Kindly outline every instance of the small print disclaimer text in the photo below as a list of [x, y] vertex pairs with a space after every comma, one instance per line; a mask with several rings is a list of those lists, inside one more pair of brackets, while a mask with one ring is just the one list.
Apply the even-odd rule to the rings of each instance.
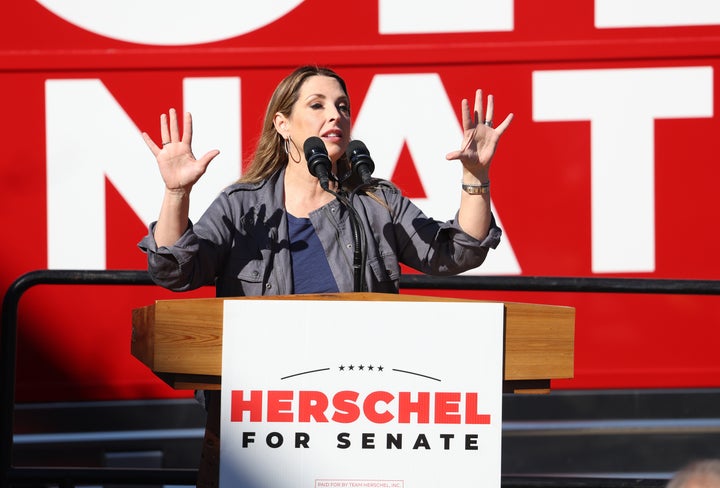
[[404, 488], [404, 481], [400, 480], [358, 480], [336, 479], [325, 479], [321, 480], [315, 480], [315, 488]]

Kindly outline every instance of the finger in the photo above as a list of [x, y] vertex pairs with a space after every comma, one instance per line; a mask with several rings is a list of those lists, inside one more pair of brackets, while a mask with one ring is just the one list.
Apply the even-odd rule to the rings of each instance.
[[[180, 142], [177, 114], [176, 110], [171, 108], [169, 112], [169, 116], [170, 142]], [[166, 140], [162, 142], [167, 142]]]
[[507, 128], [508, 128], [514, 117], [514, 113], [510, 113], [496, 129], [495, 129], [498, 136], [502, 135]]
[[461, 151], [452, 151], [446, 155], [446, 160], [450, 161], [452, 160], [456, 160], [460, 159], [461, 153], [462, 155]]
[[487, 106], [487, 110], [485, 116], [485, 123], [491, 127], [493, 126], [494, 106], [494, 99], [493, 95], [488, 95]]
[[205, 172], [207, 168], [210, 163], [220, 152], [219, 150], [211, 150], [201, 157], [198, 161], [202, 166], [203, 168], [203, 173]]
[[467, 130], [474, 127], [472, 114], [470, 112], [469, 103], [467, 99], [463, 99], [461, 103], [462, 122], [463, 126], [463, 130]]
[[170, 141], [170, 135], [168, 125], [168, 119], [167, 115], [163, 113], [160, 117], [161, 133], [161, 142], [164, 146], [165, 143]]
[[147, 133], [143, 132], [142, 135], [143, 139], [155, 157], [159, 153], [161, 149], [156, 145], [152, 139]]
[[482, 90], [477, 88], [475, 95], [475, 126], [483, 121], [481, 118], [483, 113], [483, 105]]
[[220, 152], [220, 151], [216, 149], [214, 150], [209, 151], [199, 160], [202, 161], [204, 165], [205, 164], [209, 164]]
[[192, 140], [192, 117], [189, 111], [184, 114], [183, 135], [182, 140], [184, 143], [191, 144]]
[[460, 151], [461, 153], [466, 151], [472, 144], [476, 142], [476, 138], [478, 134], [478, 127], [477, 125], [472, 128], [471, 132], [467, 133], [464, 138], [462, 147]]

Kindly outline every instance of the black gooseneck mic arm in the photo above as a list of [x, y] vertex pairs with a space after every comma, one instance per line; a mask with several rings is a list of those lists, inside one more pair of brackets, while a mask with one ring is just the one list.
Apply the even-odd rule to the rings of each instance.
[[[346, 153], [348, 160], [350, 161], [352, 174], [358, 175], [362, 183], [354, 188], [349, 197], [350, 204], [352, 205], [352, 201], [356, 194], [368, 187], [375, 185], [381, 181], [372, 177], [375, 167], [375, 165], [365, 144], [359, 140], [354, 140], [349, 143]], [[359, 259], [363, 268], [365, 268], [367, 257], [367, 242], [362, 255]]]
[[364, 276], [366, 259], [364, 251], [367, 241], [365, 232], [356, 209], [345, 196], [329, 188], [329, 181], [332, 174], [331, 169], [332, 165], [323, 141], [318, 137], [310, 137], [305, 142], [303, 146], [309, 171], [313, 176], [317, 177], [322, 188], [336, 197], [339, 202], [347, 208], [350, 219], [351, 229], [354, 243], [353, 256], [353, 288], [355, 292], [360, 292], [366, 289]]

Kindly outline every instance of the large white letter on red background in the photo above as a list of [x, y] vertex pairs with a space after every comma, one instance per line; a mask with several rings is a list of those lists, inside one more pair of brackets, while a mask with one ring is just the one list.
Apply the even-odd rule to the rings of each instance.
[[418, 2], [414, 0], [379, 0], [379, 33], [385, 34], [437, 33], [448, 32], [487, 32], [512, 31], [514, 26], [514, 0], [445, 0], [441, 2]]
[[674, 0], [595, 0], [595, 26], [599, 28], [615, 28], [632, 27], [709, 25], [720, 24], [720, 2], [713, 0], [685, 0], [681, 2]]
[[[157, 217], [163, 190], [163, 184], [153, 157], [143, 141], [138, 129], [99, 79], [73, 79], [69, 80], [50, 80], [46, 82], [47, 189], [48, 221], [48, 269], [104, 269], [106, 265], [105, 176], [110, 181], [144, 223], [148, 224]], [[222, 188], [238, 178], [240, 173], [240, 91], [238, 78], [200, 78], [184, 80], [184, 108], [193, 112], [195, 125], [193, 147], [201, 154], [212, 148], [220, 148], [223, 152], [214, 161], [193, 191], [191, 218], [195, 221]], [[145, 128], [155, 137], [159, 131], [159, 121], [157, 127]]]
[[[711, 67], [546, 71], [533, 72], [533, 117], [535, 121], [591, 121], [591, 174], [592, 272], [653, 272], [655, 266], [654, 120], [713, 116], [713, 72]], [[678, 94], [677, 87], [682, 87], [682, 95]]]
[[208, 2], [192, 0], [106, 0], [97, 2], [70, 0], [36, 0], [43, 6], [61, 18], [77, 26], [100, 35], [124, 41], [153, 45], [185, 45], [212, 42], [239, 36], [258, 29], [282, 17], [300, 4], [304, 0], [276, 0], [265, 2], [253, 2], [230, 0], [215, 0]]
[[[462, 129], [439, 76], [435, 73], [417, 74], [378, 75], [374, 77], [353, 126], [353, 137], [364, 141], [370, 150], [376, 165], [375, 176], [388, 179], [392, 176], [405, 142], [408, 147], [427, 198], [423, 199], [413, 199], [427, 215], [442, 220], [453, 218], [458, 207], [460, 195], [461, 166], [459, 162], [446, 160], [445, 155], [458, 147], [462, 139]], [[520, 274], [520, 268], [512, 248], [508, 232], [504, 229], [503, 240], [496, 250], [490, 252], [486, 262], [471, 274]], [[498, 224], [502, 227], [499, 213], [493, 209]], [[398, 116], [388, 116], [388, 107], [393, 107], [393, 112]]]

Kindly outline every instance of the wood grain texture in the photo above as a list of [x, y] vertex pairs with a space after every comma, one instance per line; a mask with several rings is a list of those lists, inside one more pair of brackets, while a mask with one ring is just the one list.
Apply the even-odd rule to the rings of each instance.
[[[336, 294], [194, 299], [160, 300], [148, 306], [133, 310], [132, 319], [133, 325], [131, 352], [159, 377], [176, 389], [219, 389], [221, 380], [223, 312], [223, 300], [332, 300], [377, 301], [422, 301], [443, 302], [472, 301], [454, 298], [372, 293], [338, 293]], [[524, 303], [504, 302], [505, 316], [504, 378], [505, 391], [535, 393], [549, 391], [550, 379], [572, 378], [574, 370], [574, 336], [575, 310], [571, 307]]]

